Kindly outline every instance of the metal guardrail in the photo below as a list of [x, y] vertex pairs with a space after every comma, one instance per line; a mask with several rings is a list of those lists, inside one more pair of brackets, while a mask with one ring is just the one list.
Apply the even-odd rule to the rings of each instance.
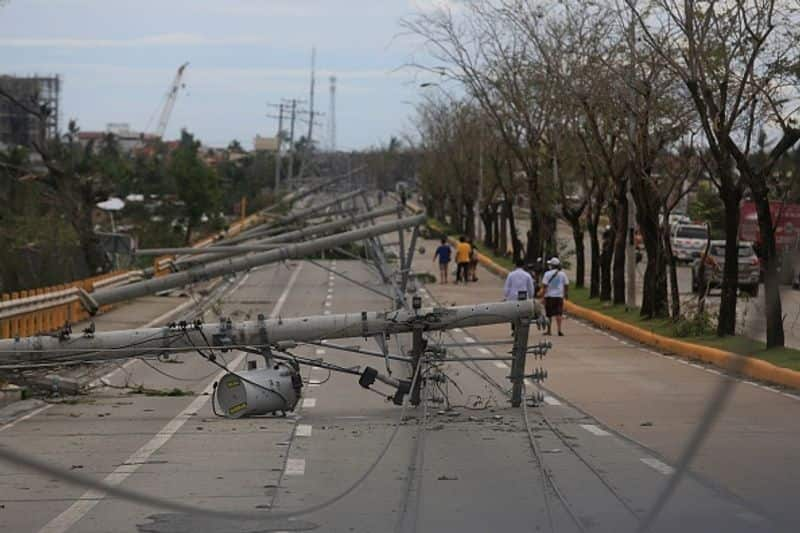
[[4, 294], [0, 295], [0, 338], [8, 338], [58, 330], [68, 322], [73, 323], [86, 319], [89, 315], [81, 301], [81, 292], [92, 292], [95, 288], [119, 286], [142, 278], [142, 271], [126, 271], [124, 272], [114, 272], [66, 284]]
[[[79, 322], [90, 317], [82, 302], [82, 294], [92, 292], [97, 289], [105, 289], [124, 285], [145, 279], [145, 272], [141, 270], [112, 272], [99, 276], [60, 285], [5, 294], [0, 295], [0, 338], [11, 338], [17, 336], [27, 336], [39, 333], [56, 331], [68, 323]], [[237, 234], [246, 228], [262, 220], [261, 215], [252, 215], [233, 224], [228, 231], [227, 235]], [[154, 263], [156, 275], [170, 270], [174, 257], [160, 257]], [[202, 247], [213, 243], [219, 236], [215, 235], [203, 239], [194, 245]], [[111, 306], [104, 306], [102, 310], [107, 310]]]

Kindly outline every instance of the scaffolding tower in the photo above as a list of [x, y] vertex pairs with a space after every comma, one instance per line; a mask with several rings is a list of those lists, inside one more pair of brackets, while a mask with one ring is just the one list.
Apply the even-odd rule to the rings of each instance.
[[11, 145], [32, 146], [34, 142], [42, 143], [46, 140], [57, 136], [59, 129], [59, 109], [61, 82], [60, 76], [30, 76], [22, 77], [6, 75], [0, 75], [0, 143]]

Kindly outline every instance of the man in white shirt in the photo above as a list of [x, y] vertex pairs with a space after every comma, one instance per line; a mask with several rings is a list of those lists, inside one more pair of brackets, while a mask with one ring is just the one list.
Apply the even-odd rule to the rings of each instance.
[[563, 337], [562, 326], [563, 304], [568, 295], [568, 289], [569, 281], [566, 273], [561, 270], [560, 260], [556, 257], [552, 257], [547, 263], [551, 267], [544, 275], [542, 279], [542, 285], [544, 289], [544, 300], [546, 316], [551, 320], [548, 323], [545, 335], [551, 335], [551, 327], [552, 317], [555, 317], [557, 325], [558, 335]]
[[526, 291], [526, 299], [533, 299], [535, 296], [533, 277], [524, 269], [524, 261], [518, 259], [515, 263], [516, 267], [513, 271], [509, 273], [506, 279], [504, 287], [504, 299], [507, 301], [512, 301], [519, 300], [519, 291]]

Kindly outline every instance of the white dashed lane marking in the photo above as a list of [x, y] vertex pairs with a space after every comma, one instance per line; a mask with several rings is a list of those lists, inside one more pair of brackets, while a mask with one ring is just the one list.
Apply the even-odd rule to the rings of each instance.
[[668, 465], [657, 459], [647, 457], [649, 458], [641, 458], [640, 461], [652, 468], [658, 472], [665, 475], [670, 475], [674, 472], [674, 468]]
[[326, 315], [330, 315], [331, 313], [331, 311], [327, 309], [323, 311], [323, 314]]
[[544, 402], [549, 405], [555, 406], [562, 405], [560, 401], [554, 397], [550, 396], [545, 396], [544, 398]]
[[315, 407], [316, 403], [316, 398], [304, 398], [302, 403], [302, 407], [305, 408], [311, 408]]
[[308, 424], [298, 424], [295, 432], [295, 436], [300, 437], [310, 437], [312, 433], [312, 426]]
[[580, 427], [596, 436], [609, 436], [610, 433], [593, 424], [580, 424]]
[[315, 355], [320, 356], [324, 355], [326, 354], [326, 350], [322, 348], [317, 348], [315, 351]]
[[489, 350], [483, 347], [481, 347], [477, 349], [481, 354], [488, 355], [492, 354], [491, 353]]
[[497, 368], [504, 369], [506, 368], [506, 365], [503, 363], [504, 362], [496, 361], [493, 363]]
[[464, 340], [467, 343], [474, 343], [476, 342], [474, 338], [466, 336], [465, 335]]
[[304, 475], [305, 469], [306, 464], [305, 459], [293, 458], [289, 458], [287, 461], [285, 471], [285, 475], [290, 476], [297, 476]]

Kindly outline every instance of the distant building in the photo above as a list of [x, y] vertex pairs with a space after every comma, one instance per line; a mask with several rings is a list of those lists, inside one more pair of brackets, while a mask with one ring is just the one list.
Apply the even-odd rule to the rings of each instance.
[[78, 135], [78, 139], [81, 144], [85, 145], [90, 142], [94, 142], [94, 149], [97, 150], [105, 136], [112, 135], [117, 143], [121, 152], [125, 153], [129, 153], [141, 148], [147, 143], [157, 139], [155, 136], [134, 131], [130, 127], [129, 123], [108, 123], [105, 131], [79, 131]]
[[279, 144], [277, 137], [262, 137], [257, 135], [254, 140], [254, 150], [256, 151], [277, 152]]
[[60, 89], [60, 80], [59, 76], [49, 77], [34, 76], [21, 77], [2, 75], [0, 81], [0, 142], [10, 145], [32, 146], [35, 141], [42, 141], [58, 136]]

